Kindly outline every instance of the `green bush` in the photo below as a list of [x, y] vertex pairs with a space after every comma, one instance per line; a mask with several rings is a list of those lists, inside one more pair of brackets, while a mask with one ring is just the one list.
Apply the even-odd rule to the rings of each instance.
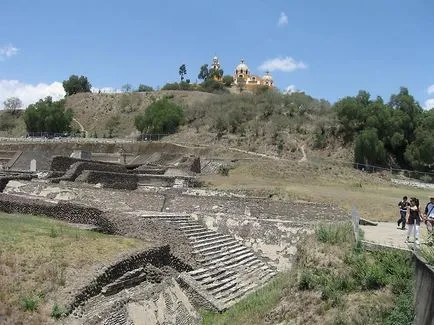
[[36, 103], [28, 106], [23, 116], [24, 121], [28, 132], [41, 132], [58, 133], [71, 131], [70, 125], [73, 118], [73, 113], [71, 109], [65, 109], [65, 101], [63, 100], [53, 102], [51, 97], [47, 97], [44, 100], [40, 100]]
[[309, 270], [306, 270], [302, 272], [299, 279], [298, 286], [299, 290], [310, 290], [314, 288], [316, 284], [315, 281], [315, 277], [313, 273]]
[[138, 115], [135, 119], [135, 125], [138, 130], [143, 133], [174, 133], [180, 124], [183, 122], [184, 114], [183, 108], [168, 100], [164, 98], [153, 103], [146, 109], [144, 113]]
[[354, 237], [352, 228], [351, 224], [347, 223], [336, 225], [327, 225], [323, 224], [316, 227], [315, 232], [316, 238], [321, 242], [333, 244], [348, 243], [354, 241]]
[[38, 297], [23, 297], [21, 298], [21, 302], [22, 308], [26, 311], [34, 311], [38, 308], [39, 302], [39, 301]]
[[54, 319], [59, 319], [66, 314], [66, 309], [62, 307], [61, 307], [56, 303], [55, 303], [52, 308], [51, 317], [56, 318]]

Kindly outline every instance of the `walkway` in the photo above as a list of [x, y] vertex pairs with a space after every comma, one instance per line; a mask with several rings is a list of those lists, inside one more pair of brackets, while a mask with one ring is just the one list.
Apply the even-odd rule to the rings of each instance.
[[[407, 230], [398, 229], [397, 224], [393, 222], [381, 222], [376, 226], [368, 226], [360, 225], [360, 229], [364, 231], [364, 240], [378, 244], [382, 245], [391, 246], [398, 248], [405, 249], [411, 248], [411, 245], [409, 245], [405, 242], [407, 234]], [[422, 238], [421, 242], [423, 245], [424, 241], [423, 238], [426, 238], [427, 233], [425, 224], [422, 224], [421, 227]]]

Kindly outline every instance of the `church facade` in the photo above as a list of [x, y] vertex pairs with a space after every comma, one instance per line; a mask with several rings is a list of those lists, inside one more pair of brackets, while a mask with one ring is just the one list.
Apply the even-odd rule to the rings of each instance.
[[268, 70], [263, 77], [257, 75], [251, 74], [249, 67], [245, 64], [244, 60], [241, 60], [240, 64], [238, 64], [235, 70], [233, 78], [234, 78], [234, 84], [239, 86], [243, 86], [247, 88], [247, 89], [251, 89], [259, 86], [274, 87], [274, 83], [272, 77]]
[[[237, 65], [233, 74], [233, 83], [235, 86], [242, 87], [253, 90], [255, 87], [264, 86], [272, 88], [274, 87], [274, 82], [271, 75], [268, 70], [265, 75], [261, 77], [257, 75], [252, 74], [249, 68], [242, 59], [241, 62]], [[211, 66], [212, 71], [222, 71], [220, 63], [218, 57], [214, 56]], [[212, 76], [214, 80], [218, 81], [222, 81], [222, 74], [217, 73], [213, 73]]]

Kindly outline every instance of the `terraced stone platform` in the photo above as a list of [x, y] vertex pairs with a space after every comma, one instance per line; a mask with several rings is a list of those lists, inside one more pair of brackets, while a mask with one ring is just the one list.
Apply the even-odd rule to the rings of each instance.
[[150, 215], [142, 215], [141, 218], [150, 219], [166, 222], [182, 231], [192, 245], [194, 254], [201, 267], [193, 271], [181, 273], [178, 278], [179, 282], [189, 287], [214, 307], [218, 311], [225, 310], [249, 293], [260, 287], [278, 273], [265, 263], [248, 248], [231, 236], [222, 234], [207, 228], [197, 221], [191, 219], [189, 215], [178, 214], [154, 213]]

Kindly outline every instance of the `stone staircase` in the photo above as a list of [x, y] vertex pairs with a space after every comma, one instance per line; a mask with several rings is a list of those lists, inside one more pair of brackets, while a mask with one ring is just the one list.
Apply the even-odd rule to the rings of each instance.
[[222, 234], [208, 229], [198, 222], [193, 220], [187, 215], [163, 214], [156, 213], [152, 215], [141, 215], [142, 218], [166, 222], [182, 231], [192, 245], [195, 258], [202, 265], [198, 269], [180, 274], [178, 281], [194, 290], [199, 295], [219, 311], [225, 310], [249, 293], [260, 287], [278, 273], [261, 260], [248, 248], [231, 236]]

